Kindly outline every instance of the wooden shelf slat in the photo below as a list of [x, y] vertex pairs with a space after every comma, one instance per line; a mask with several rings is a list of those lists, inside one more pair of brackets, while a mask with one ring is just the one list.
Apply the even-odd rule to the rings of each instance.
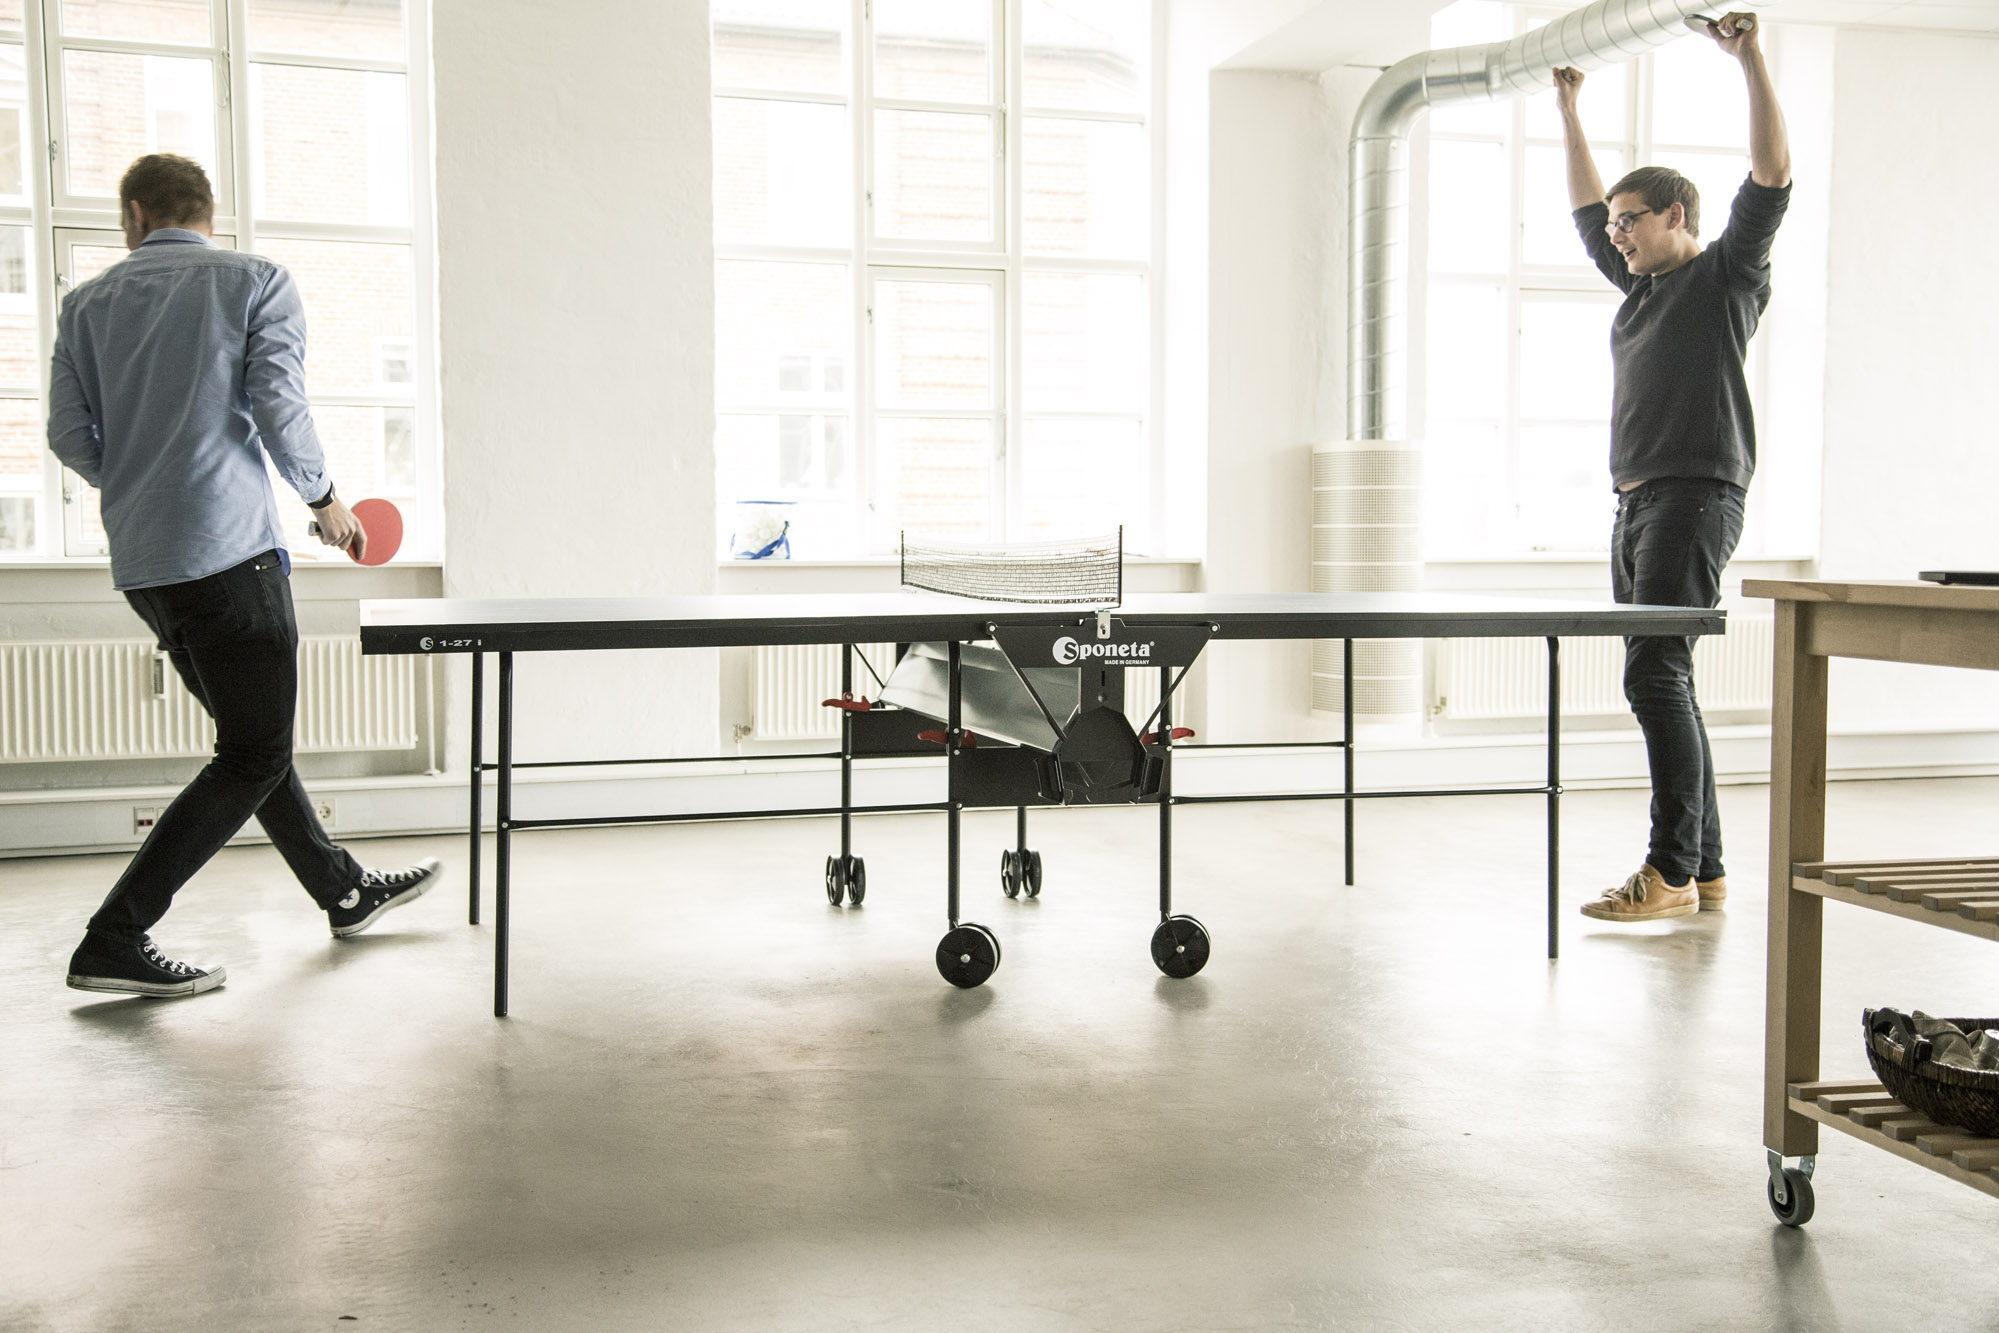
[[1820, 1081], [1788, 1084], [1787, 1091], [1789, 1096], [1813, 1101], [1822, 1096], [1856, 1093], [1878, 1093], [1886, 1091], [1880, 1081], [1875, 1079], [1841, 1081]]
[[1935, 873], [1943, 871], [1999, 871], [1999, 858], [1961, 858], [1858, 861], [1841, 862], [1823, 861], [1795, 863], [1792, 868], [1793, 877], [1822, 878], [1832, 883], [1848, 887], [1855, 877], [1886, 875], [1898, 873], [1914, 874]]
[[1886, 1121], [1894, 1119], [1905, 1119], [1915, 1114], [1904, 1105], [1891, 1101], [1887, 1106], [1862, 1107], [1849, 1110], [1848, 1118], [1866, 1128], [1877, 1128]]

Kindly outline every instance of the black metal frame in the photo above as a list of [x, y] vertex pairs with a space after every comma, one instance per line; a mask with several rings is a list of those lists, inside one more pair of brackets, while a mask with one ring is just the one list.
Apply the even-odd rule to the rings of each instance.
[[[469, 922], [479, 925], [484, 774], [496, 772], [495, 877], [495, 1017], [507, 1015], [510, 932], [510, 836], [516, 830], [839, 814], [842, 865], [851, 854], [853, 814], [943, 810], [947, 824], [947, 919], [953, 929], [960, 924], [960, 801], [855, 806], [852, 797], [853, 713], [843, 710], [840, 751], [743, 756], [513, 762], [513, 651], [498, 651], [497, 762], [483, 759], [483, 652], [471, 651], [470, 810], [468, 873]], [[1547, 801], [1547, 942], [1550, 961], [1558, 957], [1560, 778], [1560, 638], [1545, 637], [1548, 651], [1547, 778], [1542, 785], [1429, 790], [1355, 791], [1353, 637], [1343, 639], [1342, 737], [1338, 741], [1304, 742], [1175, 744], [1172, 737], [1172, 697], [1185, 672], [1176, 679], [1172, 667], [1160, 667], [1161, 696], [1157, 711], [1160, 759], [1159, 898], [1161, 923], [1172, 915], [1172, 808], [1179, 805], [1338, 799], [1344, 803], [1344, 884], [1355, 883], [1355, 802], [1425, 796], [1544, 795]], [[837, 757], [840, 761], [840, 805], [825, 807], [523, 820], [512, 817], [513, 773], [524, 769], [726, 762], [731, 763]], [[1176, 749], [1340, 749], [1343, 753], [1344, 784], [1339, 791], [1211, 796], [1175, 796], [1172, 785], [1172, 760]], [[949, 696], [945, 751], [947, 766], [958, 756], [961, 738], [961, 643], [954, 639], [948, 644]], [[842, 647], [842, 692], [852, 697], [854, 645]], [[1017, 850], [1026, 853], [1026, 805], [1017, 807]]]

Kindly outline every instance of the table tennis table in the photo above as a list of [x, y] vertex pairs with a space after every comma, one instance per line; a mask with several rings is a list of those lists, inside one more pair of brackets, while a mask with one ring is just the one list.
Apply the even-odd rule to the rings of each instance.
[[[1026, 807], [1117, 799], [1159, 806], [1159, 924], [1152, 941], [1154, 963], [1169, 977], [1191, 976], [1206, 963], [1211, 945], [1204, 926], [1172, 909], [1172, 812], [1175, 805], [1270, 800], [1337, 799], [1345, 804], [1345, 883], [1354, 883], [1354, 808], [1359, 800], [1422, 796], [1541, 795], [1547, 800], [1547, 957], [1558, 956], [1561, 637], [1697, 635], [1725, 632], [1721, 610], [1433, 593], [1269, 594], [1170, 593], [1132, 596], [1114, 607], [1022, 604], [927, 593], [600, 598], [368, 600], [359, 605], [363, 654], [468, 655], [471, 659], [469, 920], [479, 923], [484, 774], [495, 773], [495, 1016], [507, 1014], [512, 833], [529, 829], [838, 814], [841, 852], [828, 858], [825, 889], [833, 904], [859, 905], [865, 893], [865, 864], [852, 853], [852, 815], [891, 811], [940, 811], [947, 828], [946, 933], [938, 948], [939, 973], [959, 987], [981, 985], [1000, 964], [998, 935], [960, 917], [960, 814], [965, 808], [1017, 808], [1018, 847], [1002, 857], [1002, 887], [1008, 894], [1041, 889], [1040, 858], [1026, 848]], [[517, 653], [773, 646], [844, 645], [840, 749], [820, 754], [520, 761], [514, 757], [514, 658]], [[1355, 639], [1536, 636], [1547, 641], [1546, 780], [1537, 784], [1432, 790], [1356, 790], [1352, 666]], [[1182, 743], [1188, 732], [1173, 725], [1174, 696], [1206, 644], [1215, 640], [1343, 640], [1345, 645], [1344, 727], [1339, 741]], [[514, 811], [514, 774], [529, 768], [791, 759], [839, 758], [840, 803], [799, 809], [523, 818]], [[966, 655], [989, 652], [994, 644], [1059, 735], [1061, 724], [1032, 681], [1071, 666], [1098, 703], [1118, 707], [1124, 670], [1156, 669], [1161, 697], [1126, 775], [1092, 789], [1088, 764], [1057, 763], [1031, 746], [995, 741], [966, 719]], [[1172, 789], [1173, 756], [1185, 749], [1280, 749], [1296, 746], [1342, 750], [1345, 776], [1340, 789], [1313, 793], [1178, 795]], [[934, 645], [935, 712], [863, 706], [854, 696], [856, 644]], [[943, 758], [948, 790], [943, 802], [859, 805], [852, 798], [855, 761], [924, 752]], [[497, 661], [496, 758], [484, 760], [484, 657]]]

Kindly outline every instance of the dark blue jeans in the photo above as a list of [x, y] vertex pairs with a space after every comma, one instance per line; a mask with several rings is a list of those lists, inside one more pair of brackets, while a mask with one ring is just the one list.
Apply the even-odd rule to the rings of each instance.
[[[1646, 859], [1675, 886], [1693, 877], [1706, 881], [1724, 874], [1712, 757], [1692, 678], [1693, 637], [1650, 636], [1627, 638], [1624, 690], [1645, 738], [1652, 785], [1650, 848]], [[1620, 494], [1611, 547], [1614, 600], [1623, 603], [1712, 608], [1719, 604], [1721, 574], [1741, 538], [1746, 491], [1725, 481], [1662, 477]]]
[[291, 761], [297, 689], [297, 633], [289, 582], [275, 550], [200, 580], [128, 591], [125, 597], [153, 631], [181, 678], [216, 724], [215, 756], [161, 815], [136, 855], [89, 923], [91, 935], [135, 943], [166, 913], [176, 892], [254, 815], [300, 882], [322, 908], [332, 906], [363, 878], [359, 864], [327, 838]]

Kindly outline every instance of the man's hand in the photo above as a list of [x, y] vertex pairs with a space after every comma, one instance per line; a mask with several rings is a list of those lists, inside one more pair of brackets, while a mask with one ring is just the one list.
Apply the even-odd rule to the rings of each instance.
[[1579, 93], [1586, 76], [1581, 70], [1571, 67], [1562, 67], [1552, 70], [1559, 112], [1565, 117], [1575, 114], [1577, 110]]
[[327, 506], [312, 511], [319, 530], [319, 539], [324, 544], [345, 550], [357, 561], [364, 557], [367, 540], [367, 535], [360, 522], [345, 503], [335, 495]]
[[1745, 59], [1751, 51], [1761, 51], [1757, 44], [1761, 25], [1752, 14], [1745, 11], [1731, 11], [1715, 22], [1708, 24], [1707, 31], [1722, 51], [1739, 60]]

